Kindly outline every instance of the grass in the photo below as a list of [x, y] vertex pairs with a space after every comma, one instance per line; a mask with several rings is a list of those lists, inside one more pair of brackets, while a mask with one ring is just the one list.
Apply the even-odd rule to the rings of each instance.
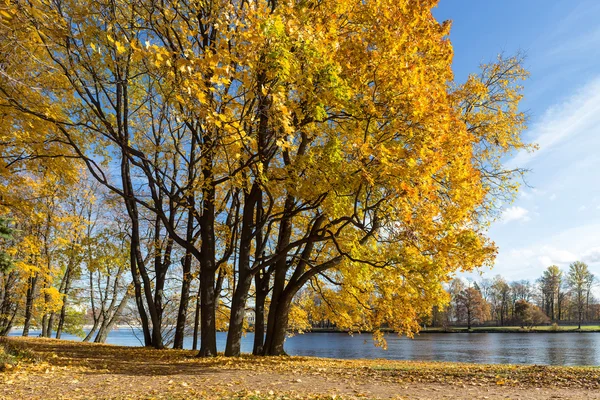
[[423, 329], [421, 332], [499, 332], [507, 333], [516, 332], [600, 332], [600, 325], [586, 325], [581, 327], [579, 330], [577, 326], [561, 326], [555, 327], [551, 325], [545, 325], [543, 326], [538, 326], [522, 328], [521, 326], [482, 326], [472, 327], [470, 331], [465, 327], [451, 327], [449, 331], [445, 331], [442, 327], [431, 327]]

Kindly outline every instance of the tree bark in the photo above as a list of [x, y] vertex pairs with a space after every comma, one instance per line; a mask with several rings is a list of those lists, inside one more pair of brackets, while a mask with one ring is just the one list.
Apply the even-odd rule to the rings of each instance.
[[198, 347], [198, 339], [200, 322], [201, 300], [201, 286], [199, 285], [197, 294], [196, 298], [195, 315], [194, 321], [193, 342], [192, 349], [197, 351]]
[[112, 314], [107, 323], [103, 323], [94, 341], [94, 342], [99, 343], [105, 343], [108, 335], [111, 331], [114, 325], [118, 319], [121, 315], [125, 307], [131, 296], [130, 294], [130, 290], [127, 291], [121, 300], [116, 309], [112, 310]]
[[256, 290], [255, 301], [255, 319], [254, 332], [253, 355], [259, 355], [263, 354], [265, 329], [265, 302], [269, 289], [269, 284], [270, 276], [265, 272], [261, 277], [260, 273], [255, 275], [255, 286]]
[[32, 316], [34, 295], [36, 288], [38, 277], [37, 273], [29, 277], [28, 286], [26, 294], [26, 301], [24, 321], [24, 326], [22, 336], [26, 337], [29, 336], [29, 333]]
[[[283, 344], [280, 349], [275, 349], [277, 340], [276, 337], [279, 338], [282, 321], [287, 328], [287, 313], [283, 312], [286, 308], [284, 303], [281, 307], [279, 303], [285, 288], [286, 278], [288, 266], [287, 265], [287, 254], [284, 254], [286, 248], [290, 242], [292, 224], [290, 216], [294, 202], [293, 196], [287, 195], [284, 207], [284, 216], [280, 224], [277, 248], [276, 252], [282, 256], [276, 263], [274, 276], [273, 289], [268, 317], [265, 342], [263, 350], [265, 355], [277, 355], [283, 353]], [[285, 321], [280, 320], [284, 317]]]
[[215, 217], [215, 188], [213, 178], [213, 144], [208, 134], [205, 143], [206, 156], [203, 161], [202, 172], [204, 179], [202, 213], [200, 220], [201, 242], [200, 277], [201, 307], [201, 340], [199, 356], [204, 357], [213, 357], [217, 355], [216, 334], [216, 298], [217, 294], [215, 288], [216, 260]]
[[[191, 273], [192, 255], [190, 251], [186, 251], [183, 262], [182, 269], [183, 276], [181, 289], [180, 300], [177, 318], [173, 348], [179, 349], [183, 349], [184, 340], [188, 306], [189, 306], [189, 295], [191, 283]], [[193, 241], [194, 227], [194, 215], [193, 208], [192, 206], [188, 212], [188, 217], [186, 229], [186, 240], [191, 243]]]
[[71, 285], [71, 276], [72, 262], [67, 267], [67, 271], [65, 272], [65, 276], [63, 280], [64, 284], [63, 291], [64, 296], [63, 297], [63, 302], [60, 313], [59, 318], [56, 334], [56, 339], [60, 339], [61, 337], [65, 321], [68, 298], [68, 293], [70, 289]]
[[216, 311], [215, 280], [215, 274], [214, 270], [206, 268], [201, 271], [201, 280], [200, 284], [201, 294], [201, 343], [199, 356], [204, 357], [213, 357], [217, 355], [216, 334]]
[[231, 307], [230, 319], [225, 352], [225, 356], [239, 356], [241, 351], [241, 341], [245, 316], [246, 302], [251, 285], [253, 276], [251, 270], [250, 262], [251, 246], [254, 235], [253, 230], [255, 209], [258, 197], [260, 194], [258, 183], [255, 182], [252, 187], [249, 193], [245, 195], [242, 220], [242, 226], [240, 240], [238, 271], [239, 278], [238, 283], [234, 290]]

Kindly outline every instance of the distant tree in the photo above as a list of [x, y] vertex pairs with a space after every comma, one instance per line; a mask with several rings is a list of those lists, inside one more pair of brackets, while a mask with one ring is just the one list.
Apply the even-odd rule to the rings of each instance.
[[485, 301], [490, 302], [492, 293], [492, 289], [493, 281], [490, 279], [486, 278], [482, 278], [479, 282], [474, 282], [474, 287], [480, 291], [483, 298]]
[[465, 317], [463, 313], [464, 309], [460, 308], [460, 294], [466, 287], [465, 283], [459, 278], [456, 278], [451, 281], [448, 291], [451, 299], [450, 309], [450, 315], [454, 315], [455, 319], [458, 321], [464, 321]]
[[561, 290], [563, 279], [562, 272], [558, 266], [552, 265], [547, 268], [540, 279], [540, 286], [543, 296], [543, 307], [546, 313], [553, 321], [562, 319], [562, 305], [564, 298], [564, 294]]
[[489, 305], [483, 298], [480, 291], [474, 287], [467, 287], [458, 294], [457, 299], [457, 309], [461, 313], [458, 315], [464, 316], [464, 320], [467, 324], [468, 329], [471, 329], [472, 324], [484, 322], [489, 316]]
[[548, 318], [544, 312], [540, 308], [533, 304], [532, 304], [525, 300], [522, 299], [515, 302], [515, 309], [514, 313], [517, 320], [520, 324], [522, 328], [528, 327], [528, 328], [548, 322]]
[[510, 287], [504, 278], [498, 275], [494, 278], [492, 286], [492, 308], [495, 315], [496, 322], [500, 325], [504, 325], [508, 317], [509, 306], [510, 300]]
[[586, 316], [586, 320], [591, 320], [590, 305], [593, 303], [594, 299], [592, 294], [592, 290], [593, 286], [597, 283], [597, 278], [593, 275], [591, 275], [591, 276], [587, 283], [586, 292], [586, 310], [585, 312]]
[[574, 298], [574, 303], [578, 318], [578, 328], [581, 329], [581, 324], [589, 296], [589, 292], [591, 289], [594, 279], [594, 275], [589, 270], [588, 265], [580, 261], [576, 261], [569, 266], [568, 279], [568, 284]]

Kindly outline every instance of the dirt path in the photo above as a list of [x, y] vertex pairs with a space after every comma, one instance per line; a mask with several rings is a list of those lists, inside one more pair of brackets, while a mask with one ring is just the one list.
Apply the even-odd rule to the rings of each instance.
[[159, 351], [103, 345], [85, 344], [47, 339], [8, 339], [9, 346], [26, 351], [36, 361], [6, 369], [0, 377], [0, 399], [249, 399], [296, 399], [303, 398], [324, 399], [339, 398], [446, 399], [600, 399], [600, 369], [497, 366], [477, 366], [470, 364], [396, 362], [380, 360], [330, 360], [300, 357], [280, 358], [236, 358], [197, 359], [191, 351]]

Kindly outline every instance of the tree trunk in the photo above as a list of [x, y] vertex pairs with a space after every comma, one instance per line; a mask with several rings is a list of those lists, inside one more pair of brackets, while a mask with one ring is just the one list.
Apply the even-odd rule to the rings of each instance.
[[[191, 271], [192, 255], [190, 251], [186, 251], [183, 262], [183, 277], [181, 289], [180, 300], [177, 318], [175, 334], [173, 348], [179, 349], [183, 349], [184, 340], [188, 306], [189, 306], [189, 296], [191, 281]], [[190, 211], [189, 209], [186, 231], [186, 239], [190, 244], [193, 240], [194, 227], [193, 223], [194, 219], [193, 207], [190, 206]]]
[[24, 326], [22, 336], [26, 337], [29, 336], [29, 333], [32, 315], [34, 294], [35, 293], [38, 276], [37, 274], [29, 277], [29, 282], [26, 295], [26, 301], [24, 321]]
[[230, 319], [225, 352], [225, 356], [232, 356], [236, 357], [240, 356], [241, 348], [241, 340], [243, 332], [243, 325], [245, 318], [245, 310], [247, 297], [252, 281], [252, 276], [247, 272], [242, 274], [241, 269], [238, 284], [234, 293], [232, 301]]
[[257, 199], [260, 193], [258, 184], [255, 181], [249, 193], [245, 195], [242, 220], [242, 227], [240, 237], [240, 243], [238, 269], [239, 280], [237, 286], [235, 287], [232, 300], [228, 334], [225, 352], [225, 356], [239, 356], [241, 351], [241, 341], [245, 316], [245, 311], [248, 294], [252, 282], [252, 278], [250, 262], [251, 246], [254, 235], [253, 236], [254, 215]]
[[272, 308], [269, 313], [269, 317], [273, 311], [273, 322], [269, 328], [265, 342], [264, 349], [264, 355], [271, 356], [276, 356], [285, 355], [284, 346], [288, 323], [289, 313], [291, 305], [292, 296], [287, 295], [278, 301], [276, 308]]
[[65, 321], [68, 298], [68, 293], [70, 289], [71, 283], [71, 265], [69, 265], [65, 274], [63, 292], [64, 296], [63, 297], [63, 302], [60, 313], [59, 318], [56, 334], [56, 338], [60, 340], [63, 329]]
[[254, 334], [253, 355], [263, 355], [265, 328], [265, 302], [269, 289], [269, 275], [265, 272], [261, 277], [259, 273], [255, 275], [255, 286], [256, 290], [255, 301], [255, 317]]
[[116, 309], [111, 309], [112, 315], [107, 323], [103, 323], [94, 341], [94, 342], [99, 343], [105, 343], [108, 335], [111, 331], [114, 325], [122, 313], [125, 306], [129, 300], [130, 296], [130, 289], [126, 293], [119, 304]]
[[201, 342], [199, 356], [204, 357], [212, 357], [217, 355], [216, 334], [216, 308], [217, 294], [215, 288], [216, 260], [215, 217], [215, 188], [213, 180], [213, 144], [209, 135], [204, 143], [206, 152], [206, 156], [203, 161], [202, 171], [205, 184], [203, 191], [202, 215], [200, 219], [201, 244], [200, 275], [201, 307]]
[[[273, 348], [274, 339], [281, 333], [276, 332], [276, 326], [281, 326], [280, 318], [286, 318], [285, 325], [287, 328], [287, 313], [284, 317], [280, 313], [280, 307], [279, 302], [285, 287], [287, 271], [287, 254], [284, 254], [284, 250], [288, 245], [290, 241], [291, 231], [292, 225], [289, 216], [293, 207], [294, 201], [292, 196], [288, 194], [284, 206], [284, 216], [280, 224], [277, 248], [277, 253], [282, 257], [275, 263], [275, 269], [273, 285], [273, 290], [268, 317], [265, 342], [263, 350], [265, 355], [275, 355]], [[283, 351], [282, 345], [280, 350]]]
[[198, 347], [198, 338], [200, 322], [201, 300], [201, 285], [199, 285], [197, 294], [196, 298], [195, 315], [194, 321], [193, 342], [192, 349], [197, 351]]
[[46, 332], [44, 336], [45, 337], [50, 338], [52, 335], [53, 327], [56, 314], [57, 313], [53, 312], [49, 314], [47, 327], [46, 328]]
[[202, 269], [201, 274], [200, 288], [201, 294], [201, 343], [199, 356], [204, 357], [213, 357], [217, 355], [216, 334], [216, 317], [215, 274], [214, 270]]
[[[149, 279], [145, 274], [145, 267], [143, 258], [141, 253], [139, 219], [139, 214], [135, 200], [127, 151], [124, 145], [122, 146], [121, 175], [122, 184], [125, 197], [124, 200], [131, 223], [130, 260], [130, 266], [134, 284], [136, 303], [139, 315], [141, 320], [145, 346], [149, 347], [154, 346], [162, 347], [162, 343], [153, 343], [150, 331], [148, 317], [144, 305], [144, 298], [141, 292], [144, 292], [153, 325], [153, 330], [161, 328], [156, 326], [156, 315], [152, 298]], [[140, 280], [140, 276], [142, 277], [143, 289]], [[129, 139], [126, 136], [125, 142]]]
[[100, 317], [94, 319], [94, 322], [92, 327], [90, 331], [83, 340], [85, 342], [89, 342], [92, 338], [96, 332], [100, 323], [101, 316], [98, 316]]

